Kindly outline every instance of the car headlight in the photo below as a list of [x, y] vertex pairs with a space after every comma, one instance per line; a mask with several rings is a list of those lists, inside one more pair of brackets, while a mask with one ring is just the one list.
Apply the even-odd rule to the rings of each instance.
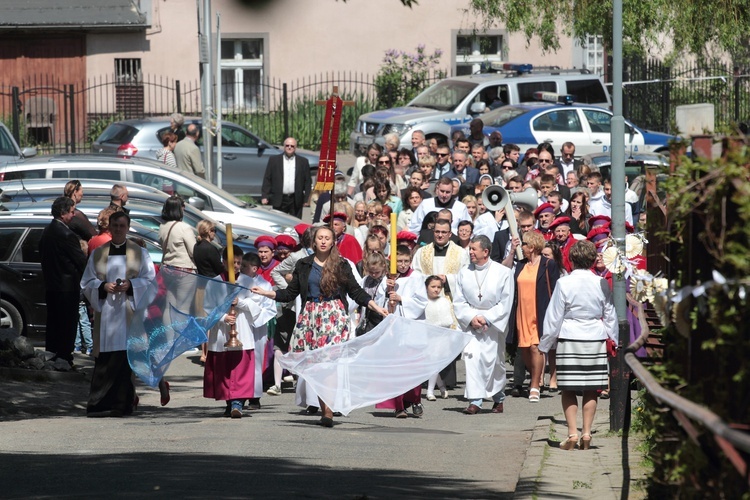
[[412, 128], [410, 125], [404, 124], [388, 124], [383, 128], [382, 135], [385, 135], [390, 133], [394, 133], [400, 136], [404, 135], [407, 132]]

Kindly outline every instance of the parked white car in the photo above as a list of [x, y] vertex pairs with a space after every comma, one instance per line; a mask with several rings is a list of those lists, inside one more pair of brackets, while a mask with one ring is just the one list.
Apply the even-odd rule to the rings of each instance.
[[152, 160], [137, 158], [121, 158], [103, 155], [81, 154], [65, 154], [35, 158], [19, 164], [0, 166], [0, 182], [19, 179], [99, 179], [109, 181], [113, 183], [123, 181], [146, 185], [170, 194], [178, 194], [198, 209], [217, 221], [279, 233], [295, 234], [293, 227], [301, 221], [280, 211], [249, 204], [192, 174]]

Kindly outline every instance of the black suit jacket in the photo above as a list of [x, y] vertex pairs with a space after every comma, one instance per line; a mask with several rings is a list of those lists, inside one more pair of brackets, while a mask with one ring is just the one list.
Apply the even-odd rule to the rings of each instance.
[[[274, 155], [269, 158], [261, 189], [262, 197], [268, 199], [273, 208], [277, 209], [281, 208], [283, 192], [283, 154], [281, 155]], [[301, 207], [309, 197], [311, 190], [312, 178], [311, 180], [310, 166], [308, 160], [298, 155], [295, 155], [295, 207]]]
[[72, 292], [80, 292], [80, 281], [87, 262], [86, 256], [81, 248], [80, 240], [62, 221], [55, 219], [44, 229], [39, 244], [44, 282], [47, 291]]

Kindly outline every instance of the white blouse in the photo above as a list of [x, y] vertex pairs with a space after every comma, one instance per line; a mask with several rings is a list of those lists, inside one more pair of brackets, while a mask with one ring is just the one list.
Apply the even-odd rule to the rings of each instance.
[[588, 270], [576, 269], [569, 275], [558, 280], [545, 315], [543, 329], [544, 333], [539, 345], [539, 351], [546, 352], [556, 348], [557, 339], [584, 340], [604, 340], [608, 337], [617, 342], [618, 338], [617, 319], [608, 282]]

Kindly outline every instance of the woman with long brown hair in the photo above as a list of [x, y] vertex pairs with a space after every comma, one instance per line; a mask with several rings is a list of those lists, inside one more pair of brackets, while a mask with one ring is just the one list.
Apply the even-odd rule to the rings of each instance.
[[[270, 291], [257, 287], [250, 289], [255, 293], [271, 298], [279, 302], [291, 302], [299, 295], [301, 299], [301, 311], [290, 341], [290, 349], [294, 352], [310, 350], [347, 341], [352, 333], [349, 329], [347, 295], [355, 300], [360, 307], [365, 307], [384, 316], [388, 315], [388, 311], [380, 306], [359, 286], [349, 265], [339, 254], [335, 242], [335, 236], [333, 230], [327, 226], [320, 226], [315, 231], [313, 237], [313, 255], [300, 259], [296, 264], [292, 280], [286, 289]], [[333, 427], [333, 410], [322, 401], [318, 400], [323, 414], [319, 424], [326, 427]]]

